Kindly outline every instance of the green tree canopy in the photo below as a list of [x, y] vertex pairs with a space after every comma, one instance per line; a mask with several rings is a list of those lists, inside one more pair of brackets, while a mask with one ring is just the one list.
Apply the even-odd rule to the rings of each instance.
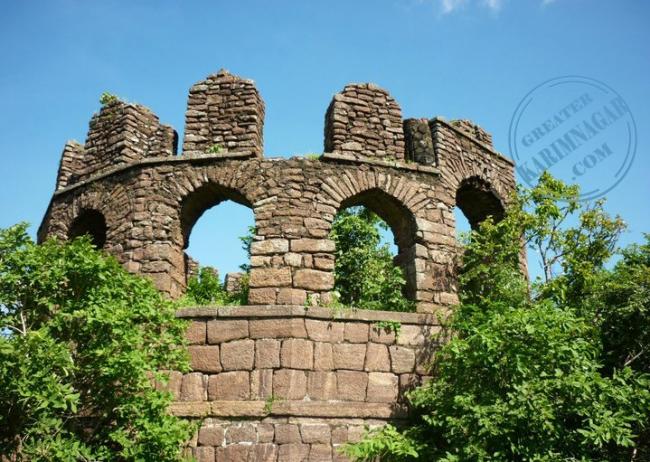
[[401, 311], [414, 311], [414, 304], [404, 296], [405, 279], [401, 268], [394, 266], [392, 256], [387, 244], [381, 245], [380, 229], [388, 229], [386, 223], [366, 207], [352, 207], [338, 213], [332, 225], [331, 237], [336, 244], [335, 279], [335, 289], [339, 295], [339, 301], [344, 305], [362, 309]]
[[95, 250], [86, 237], [64, 244], [52, 239], [38, 246], [27, 236], [25, 224], [0, 231], [0, 454], [13, 460], [77, 461], [82, 460], [179, 460], [181, 445], [191, 437], [191, 426], [166, 412], [172, 396], [156, 389], [151, 380], [164, 381], [166, 375], [158, 371], [167, 369], [186, 370], [188, 366], [184, 344], [184, 323], [175, 317], [174, 308], [159, 294], [148, 280], [127, 273], [117, 261]]
[[[414, 412], [410, 425], [400, 430], [389, 426], [346, 449], [356, 460], [409, 461], [629, 461], [649, 459], [650, 395], [649, 357], [650, 341], [650, 242], [623, 250], [620, 262], [611, 270], [605, 264], [614, 255], [616, 240], [624, 226], [622, 220], [608, 216], [600, 202], [590, 205], [578, 201], [578, 190], [544, 174], [536, 188], [519, 191], [502, 222], [485, 221], [467, 242], [461, 278], [461, 302], [447, 323], [451, 338], [440, 350], [433, 365], [434, 380], [408, 394]], [[544, 275], [530, 284], [520, 269], [521, 238], [540, 257]]]

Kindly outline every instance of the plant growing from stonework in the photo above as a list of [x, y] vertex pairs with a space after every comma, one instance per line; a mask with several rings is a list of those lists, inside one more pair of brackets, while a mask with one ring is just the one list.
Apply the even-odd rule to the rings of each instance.
[[161, 370], [188, 370], [184, 342], [185, 322], [175, 317], [175, 309], [146, 279], [127, 273], [116, 260], [95, 250], [87, 236], [65, 244], [52, 239], [38, 246], [29, 238], [24, 224], [0, 230], [0, 407], [0, 450], [3, 460], [90, 460], [107, 461], [152, 460], [168, 461], [179, 460], [181, 447], [191, 437], [192, 426], [167, 412], [172, 396], [156, 388], [153, 381], [164, 382], [167, 376]]
[[402, 328], [401, 322], [397, 321], [389, 320], [376, 321], [378, 322], [373, 323], [373, 329], [379, 332], [384, 331], [388, 333], [394, 333], [396, 339], [398, 338], [401, 331], [401, 326]]
[[206, 151], [207, 153], [212, 154], [218, 154], [222, 152], [223, 151], [223, 147], [219, 144], [212, 144]]
[[364, 207], [354, 207], [341, 211], [335, 218], [330, 236], [336, 244], [335, 281], [335, 289], [340, 295], [340, 303], [362, 309], [404, 311], [414, 311], [414, 304], [405, 297], [403, 293], [406, 282], [401, 268], [394, 266], [392, 256], [387, 245], [381, 245], [380, 229], [387, 229], [387, 226], [375, 213]]
[[119, 97], [115, 95], [108, 92], [103, 92], [100, 97], [100, 101], [99, 99], [101, 105], [104, 106], [108, 105], [116, 101], [119, 101], [120, 99]]
[[[650, 239], [620, 252], [621, 258], [613, 268], [605, 265], [616, 252], [616, 241], [624, 225], [619, 218], [607, 215], [602, 203], [586, 204], [579, 201], [578, 190], [544, 174], [535, 189], [519, 191], [501, 222], [484, 221], [467, 242], [460, 279], [460, 302], [448, 325], [454, 336], [440, 349], [432, 366], [433, 380], [407, 395], [414, 413], [405, 428], [386, 427], [345, 450], [354, 460], [412, 461], [638, 461], [650, 459]], [[544, 276], [530, 283], [521, 272], [519, 259], [522, 241], [540, 256]]]

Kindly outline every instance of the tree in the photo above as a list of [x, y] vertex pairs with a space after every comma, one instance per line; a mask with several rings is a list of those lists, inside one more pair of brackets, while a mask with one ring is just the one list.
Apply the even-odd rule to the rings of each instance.
[[340, 211], [332, 225], [331, 237], [336, 244], [335, 265], [335, 289], [340, 295], [339, 302], [345, 305], [363, 309], [402, 311], [414, 311], [414, 304], [403, 296], [403, 291], [406, 283], [401, 268], [394, 266], [392, 256], [387, 245], [380, 245], [381, 238], [380, 233], [381, 228], [387, 229], [387, 225], [373, 212], [364, 207], [356, 207]]
[[165, 382], [164, 370], [188, 370], [188, 365], [184, 344], [184, 322], [176, 318], [173, 306], [162, 297], [148, 280], [127, 273], [116, 260], [95, 250], [86, 236], [65, 244], [51, 239], [41, 245], [34, 244], [26, 233], [26, 225], [22, 224], [0, 231], [0, 453], [10, 460], [158, 460], [165, 461], [178, 460], [182, 444], [190, 438], [193, 429], [190, 424], [169, 414], [167, 408], [172, 399], [170, 394], [156, 388], [154, 380]]
[[[578, 190], [544, 174], [535, 189], [519, 191], [501, 222], [486, 220], [467, 242], [460, 279], [460, 303], [448, 322], [452, 338], [441, 348], [432, 367], [433, 380], [408, 394], [414, 412], [410, 425], [400, 430], [390, 425], [346, 449], [357, 460], [407, 461], [411, 460], [452, 461], [623, 461], [646, 460], [650, 455], [647, 445], [650, 416], [649, 336], [650, 244], [625, 249], [622, 260], [611, 271], [606, 267], [624, 223], [605, 214], [601, 201], [589, 206], [578, 201]], [[539, 255], [544, 276], [529, 284], [519, 266], [521, 240]]]

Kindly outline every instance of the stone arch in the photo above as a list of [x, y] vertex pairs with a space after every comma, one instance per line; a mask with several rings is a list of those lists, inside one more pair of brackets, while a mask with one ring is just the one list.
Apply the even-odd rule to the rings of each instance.
[[459, 186], [456, 190], [455, 201], [456, 205], [463, 213], [469, 222], [472, 229], [476, 229], [482, 221], [491, 216], [494, 220], [499, 221], [504, 217], [505, 211], [504, 203], [501, 197], [489, 182], [477, 176], [472, 176], [460, 182]]
[[183, 248], [184, 249], [188, 248], [190, 234], [193, 227], [204, 212], [213, 207], [227, 200], [231, 200], [247, 207], [253, 209], [252, 204], [244, 194], [237, 190], [211, 181], [200, 186], [189, 193], [182, 200], [180, 206], [180, 224]]
[[394, 264], [402, 268], [406, 281], [405, 296], [414, 301], [417, 287], [415, 264], [415, 247], [417, 235], [417, 226], [415, 216], [403, 203], [390, 194], [379, 188], [371, 188], [360, 192], [345, 199], [340, 203], [339, 210], [354, 206], [364, 206], [374, 212], [387, 223], [393, 233], [398, 252], [394, 259]]
[[83, 209], [73, 220], [70, 225], [68, 231], [68, 239], [73, 239], [85, 235], [89, 235], [93, 244], [99, 249], [103, 249], [106, 244], [108, 227], [103, 213], [96, 209]]

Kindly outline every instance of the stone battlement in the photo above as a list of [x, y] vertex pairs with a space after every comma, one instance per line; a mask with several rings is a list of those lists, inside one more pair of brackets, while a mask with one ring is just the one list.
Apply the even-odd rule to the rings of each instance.
[[190, 88], [182, 153], [177, 154], [178, 136], [171, 127], [161, 124], [157, 116], [143, 106], [113, 100], [92, 117], [85, 145], [69, 141], [64, 148], [54, 194], [39, 230], [40, 241], [53, 234], [65, 239], [89, 232], [96, 244], [120, 260], [129, 271], [149, 276], [161, 290], [176, 298], [184, 292], [191, 263], [184, 251], [189, 243], [192, 227], [208, 208], [230, 199], [254, 210], [256, 233], [252, 247], [249, 304], [282, 304], [327, 303], [334, 283], [334, 243], [328, 238], [335, 213], [354, 204], [368, 206], [390, 225], [399, 251], [394, 262], [402, 268], [407, 281], [405, 296], [415, 301], [421, 313], [445, 309], [456, 302], [455, 264], [457, 253], [453, 208], [459, 206], [474, 226], [488, 215], [500, 216], [515, 184], [512, 162], [492, 149], [490, 134], [467, 120], [447, 122], [440, 118], [403, 120], [400, 106], [387, 91], [372, 84], [350, 84], [334, 96], [325, 116], [324, 154], [318, 159], [293, 158], [268, 159], [263, 156], [264, 103], [253, 82], [221, 70]]

